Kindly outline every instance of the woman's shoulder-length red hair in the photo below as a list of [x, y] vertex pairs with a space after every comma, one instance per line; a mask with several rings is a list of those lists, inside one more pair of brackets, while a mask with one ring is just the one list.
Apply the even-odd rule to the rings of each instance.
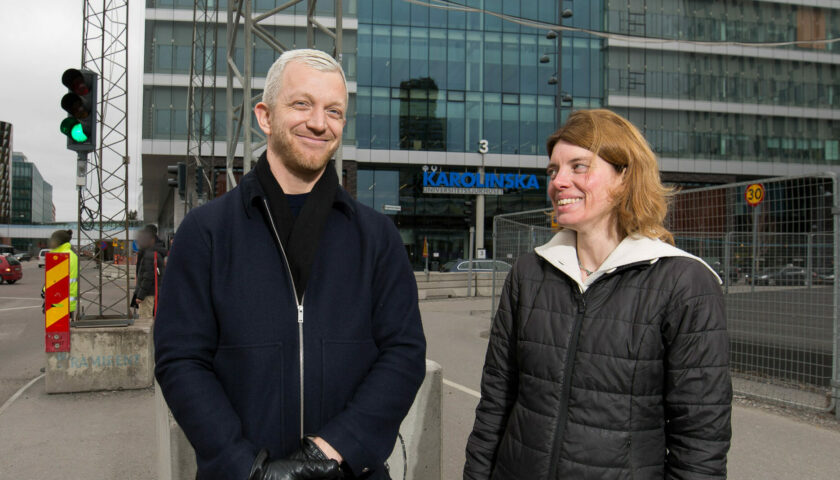
[[615, 213], [620, 233], [624, 235], [638, 234], [674, 244], [673, 236], [664, 226], [668, 205], [668, 200], [674, 191], [661, 183], [656, 156], [639, 130], [630, 122], [614, 112], [604, 109], [576, 110], [569, 115], [568, 121], [547, 139], [547, 151], [550, 155], [555, 145], [561, 141], [589, 150], [619, 170], [624, 170], [624, 178], [621, 186], [613, 195]]

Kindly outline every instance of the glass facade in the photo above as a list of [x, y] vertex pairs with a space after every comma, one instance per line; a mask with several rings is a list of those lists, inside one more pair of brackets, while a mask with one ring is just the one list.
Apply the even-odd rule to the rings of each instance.
[[[577, 30], [554, 34], [491, 15], [388, 0], [343, 0], [345, 15], [358, 21], [344, 32], [344, 67], [357, 92], [350, 99], [345, 137], [345, 165], [353, 165], [351, 188], [361, 202], [391, 216], [400, 229], [412, 260], [418, 265], [418, 247], [426, 237], [441, 254], [441, 262], [463, 255], [466, 232], [462, 209], [467, 196], [422, 194], [421, 164], [438, 162], [451, 171], [475, 171], [478, 141], [487, 138], [497, 171], [538, 173], [540, 191], [507, 191], [500, 197], [486, 197], [486, 245], [491, 245], [492, 215], [548, 206], [541, 169], [546, 161], [545, 140], [573, 109], [608, 107], [629, 118], [641, 130], [663, 162], [663, 172], [675, 165], [673, 172], [732, 176], [730, 170], [753, 176], [768, 175], [768, 164], [840, 166], [840, 44], [818, 41], [840, 37], [840, 9], [816, 6], [825, 2], [798, 2], [683, 0], [504, 1], [500, 0], [460, 0], [459, 4], [517, 18], [623, 35], [606, 39]], [[191, 18], [157, 14], [146, 17], [145, 73], [157, 75], [144, 86], [143, 139], [186, 140], [187, 79], [192, 31]], [[282, 44], [305, 45], [305, 28], [272, 24], [266, 27]], [[263, 76], [277, 55], [257, 38], [253, 66], [257, 77]], [[221, 83], [216, 93], [216, 134], [219, 141], [225, 138], [225, 92]], [[225, 23], [219, 23], [217, 54], [203, 61], [218, 65], [218, 74], [224, 78]], [[147, 8], [191, 10], [193, 0], [147, 0]], [[265, 11], [284, 4], [285, 0], [255, 0], [254, 9]], [[730, 42], [800, 42], [796, 45], [743, 45]], [[330, 15], [334, 2], [318, 2], [319, 14]], [[245, 55], [238, 49], [233, 55], [240, 68]], [[195, 119], [209, 130], [213, 118]], [[642, 42], [643, 37], [660, 38], [668, 42]], [[318, 47], [332, 48], [326, 36]], [[304, 2], [294, 12], [303, 16]], [[220, 14], [228, 2], [220, 1]], [[562, 18], [566, 8], [573, 16]]]
[[[432, 261], [440, 266], [448, 261], [467, 257], [469, 241], [465, 210], [470, 209], [474, 212], [474, 197], [455, 194], [423, 194], [423, 169], [418, 165], [389, 165], [365, 164], [359, 166], [357, 177], [357, 199], [363, 204], [391, 216], [399, 229], [411, 261], [416, 269], [423, 269], [425, 262], [421, 252], [424, 238], [429, 242], [430, 252], [439, 254]], [[492, 216], [547, 207], [546, 178], [542, 170], [536, 177], [540, 188], [529, 190], [507, 189], [504, 195], [485, 195], [485, 241], [489, 251], [492, 244]], [[521, 173], [514, 169], [487, 169], [487, 173]], [[473, 201], [473, 206], [466, 206], [464, 201]], [[468, 218], [475, 218], [473, 212]]]
[[[628, 118], [641, 129], [659, 155], [666, 158], [721, 160], [731, 162], [796, 163], [839, 166], [840, 110], [840, 44], [810, 42], [840, 36], [840, 10], [793, 4], [798, 2], [667, 0], [626, 1], [606, 0], [605, 27], [612, 32], [712, 44], [652, 44], [608, 45], [605, 69], [605, 104]], [[719, 42], [803, 42], [796, 45], [727, 45]]]
[[15, 152], [13, 156], [12, 169], [12, 216], [11, 223], [18, 224], [38, 224], [51, 223], [55, 221], [52, 197], [52, 186], [45, 182], [38, 169], [35, 165], [27, 161], [25, 155]]
[[[359, 3], [356, 133], [358, 148], [463, 152], [474, 152], [480, 138], [488, 139], [491, 153], [536, 154], [544, 152], [544, 140], [556, 127], [555, 87], [546, 82], [557, 66], [539, 64], [539, 56], [555, 48], [544, 32], [507, 23], [486, 15], [429, 8], [404, 2], [374, 0]], [[552, 21], [558, 17], [558, 3], [551, 1], [504, 2], [505, 13]], [[467, 2], [467, 4], [502, 11], [502, 1]], [[425, 138], [418, 138], [417, 128], [423, 129]]]

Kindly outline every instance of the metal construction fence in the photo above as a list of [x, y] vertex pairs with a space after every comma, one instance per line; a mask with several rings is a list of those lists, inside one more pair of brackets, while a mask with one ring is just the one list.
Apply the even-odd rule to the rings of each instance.
[[[778, 178], [681, 191], [673, 196], [666, 223], [677, 246], [703, 259], [716, 271], [723, 281], [730, 343], [733, 383], [736, 393], [788, 405], [827, 411], [835, 409], [840, 391], [840, 283], [835, 281], [840, 267], [840, 242], [836, 241], [840, 226], [840, 199], [837, 195], [837, 180], [833, 174]], [[519, 256], [548, 241], [554, 234], [550, 210], [538, 210], [494, 217], [494, 258], [512, 264]], [[495, 295], [492, 300], [493, 313], [498, 302]]]

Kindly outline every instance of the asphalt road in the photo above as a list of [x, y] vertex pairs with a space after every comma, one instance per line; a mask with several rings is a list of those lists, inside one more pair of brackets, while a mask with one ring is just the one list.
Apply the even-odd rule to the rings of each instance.
[[6, 283], [0, 284], [0, 405], [30, 380], [40, 375], [40, 370], [44, 365], [44, 318], [41, 312], [41, 304], [40, 291], [43, 285], [43, 269], [37, 268], [37, 261], [22, 262], [24, 274], [22, 279], [12, 285]]

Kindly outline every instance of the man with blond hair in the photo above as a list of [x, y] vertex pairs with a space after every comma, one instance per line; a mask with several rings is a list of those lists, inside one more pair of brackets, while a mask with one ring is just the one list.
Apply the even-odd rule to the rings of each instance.
[[220, 198], [190, 212], [179, 227], [169, 259], [155, 324], [156, 378], [174, 416], [195, 448], [199, 479], [252, 480], [297, 480], [343, 478], [388, 479], [385, 461], [392, 450], [401, 424], [425, 375], [425, 340], [420, 320], [415, 279], [397, 229], [387, 217], [355, 201], [340, 185], [331, 158], [341, 142], [348, 100], [346, 81], [340, 65], [326, 53], [309, 49], [287, 51], [270, 67], [262, 100], [253, 111], [267, 139], [267, 150], [235, 189]]

